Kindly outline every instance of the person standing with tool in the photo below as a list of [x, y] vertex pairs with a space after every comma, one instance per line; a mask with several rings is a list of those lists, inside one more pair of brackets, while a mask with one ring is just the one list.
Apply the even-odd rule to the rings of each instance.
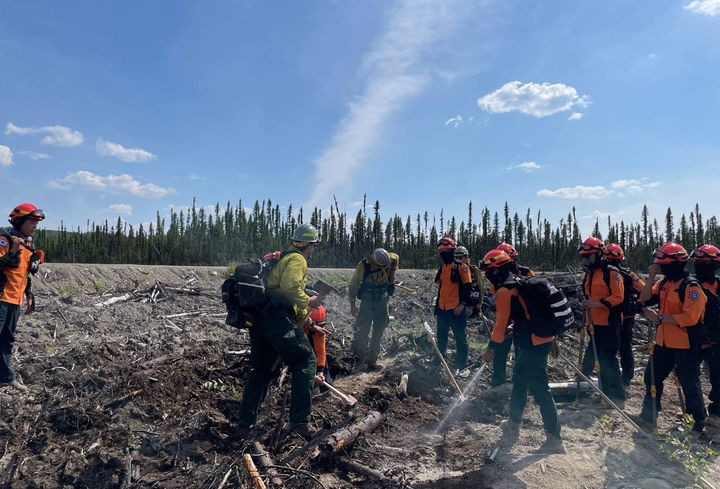
[[560, 433], [561, 428], [555, 403], [548, 384], [547, 361], [555, 336], [542, 337], [535, 334], [529, 324], [530, 318], [525, 299], [520, 294], [512, 272], [513, 266], [512, 260], [503, 250], [493, 249], [484, 256], [482, 266], [488, 279], [496, 289], [496, 318], [489, 345], [482, 358], [485, 363], [493, 363], [496, 351], [504, 342], [509, 321], [514, 321], [515, 326], [514, 337], [516, 353], [515, 367], [513, 371], [513, 386], [510, 399], [509, 416], [503, 428], [502, 445], [508, 446], [514, 443], [519, 435], [520, 422], [527, 402], [528, 392], [532, 394], [540, 409], [547, 438], [543, 445], [538, 449], [538, 453], [565, 453]]
[[[687, 413], [692, 415], [695, 422], [692, 430], [699, 433], [703, 430], [706, 413], [699, 379], [700, 349], [707, 336], [701, 323], [707, 299], [699, 282], [688, 274], [685, 268], [688, 258], [688, 252], [679, 243], [666, 243], [653, 253], [653, 263], [648, 270], [648, 279], [639, 298], [647, 307], [658, 303], [658, 312], [648, 308], [644, 310], [645, 317], [650, 321], [658, 324], [651, 356], [652, 360], [646, 368], [644, 377], [646, 392], [640, 418], [655, 427], [657, 422], [657, 413], [662, 409], [661, 404], [664, 381], [675, 368], [683, 391]], [[659, 272], [665, 277], [655, 284], [655, 278]]]
[[623, 279], [618, 269], [610, 265], [602, 258], [604, 247], [603, 241], [595, 237], [589, 237], [579, 247], [579, 254], [586, 271], [583, 283], [583, 291], [586, 299], [582, 303], [585, 313], [587, 327], [590, 334], [590, 344], [587, 349], [582, 364], [583, 373], [587, 375], [592, 372], [594, 363], [599, 364], [599, 384], [604, 393], [617, 404], [623, 406], [626, 397], [617, 357], [619, 346], [619, 332], [622, 321], [622, 315], [619, 306], [624, 302], [624, 292]]
[[[377, 248], [358, 264], [352, 277], [348, 289], [351, 313], [356, 318], [354, 349], [354, 357], [358, 363], [355, 365], [357, 369], [366, 367], [369, 372], [379, 369], [377, 362], [379, 355], [382, 337], [389, 322], [389, 298], [394, 294], [395, 286], [395, 273], [399, 265], [399, 256], [382, 248]], [[360, 308], [357, 307], [356, 299], [361, 299]]]
[[[512, 330], [508, 331], [505, 339], [500, 346], [495, 349], [495, 356], [493, 362], [493, 369], [492, 374], [491, 387], [503, 385], [506, 381], [506, 372], [509, 353], [513, 344]], [[511, 244], [507, 243], [502, 243], [496, 248], [505, 252], [511, 258], [511, 272], [516, 275], [524, 277], [530, 277], [535, 275], [534, 271], [528, 267], [519, 265], [517, 261], [519, 254]], [[491, 286], [490, 293], [495, 294], [494, 286]]]
[[462, 371], [467, 366], [468, 352], [468, 345], [466, 329], [467, 321], [465, 310], [469, 300], [472, 289], [472, 279], [469, 265], [456, 260], [455, 253], [457, 246], [455, 241], [449, 237], [442, 237], [437, 246], [442, 263], [437, 272], [435, 282], [439, 287], [435, 310], [435, 314], [437, 318], [437, 341], [440, 352], [446, 358], [449, 331], [452, 329], [456, 345], [455, 365], [456, 371]]
[[244, 437], [256, 420], [259, 406], [263, 399], [273, 374], [273, 365], [278, 357], [288, 366], [292, 376], [291, 384], [290, 431], [309, 439], [314, 435], [316, 430], [310, 424], [313, 386], [316, 380], [316, 358], [312, 347], [303, 331], [302, 326], [308, 316], [307, 309], [321, 307], [321, 298], [317, 296], [309, 297], [305, 292], [307, 281], [307, 260], [311, 259], [316, 245], [319, 241], [319, 233], [315, 227], [308, 223], [297, 226], [292, 237], [292, 247], [282, 255], [279, 261], [269, 274], [266, 283], [266, 293], [269, 299], [257, 321], [250, 329], [250, 361], [252, 368], [244, 387], [239, 425], [236, 436]]
[[[303, 326], [303, 331], [311, 344], [317, 360], [316, 376], [318, 383], [326, 382], [332, 385], [332, 380], [327, 363], [326, 336], [327, 313], [324, 304], [316, 308], [308, 308], [309, 317]], [[319, 386], [320, 391], [328, 390], [321, 386]]]
[[455, 251], [455, 260], [469, 266], [471, 275], [471, 285], [472, 289], [469, 298], [465, 313], [468, 319], [479, 315], [482, 311], [481, 307], [485, 292], [483, 274], [479, 272], [478, 266], [471, 265], [470, 260], [469, 252], [467, 248], [463, 246], [458, 246]]
[[640, 312], [638, 298], [645, 284], [635, 272], [621, 264], [625, 259], [624, 250], [618, 244], [612, 243], [605, 246], [603, 256], [608, 263], [617, 268], [623, 278], [624, 298], [621, 308], [623, 317], [619, 333], [619, 352], [623, 386], [629, 386], [634, 375], [635, 364], [633, 350], [633, 331], [635, 323], [635, 314]]
[[28, 202], [14, 207], [9, 216], [12, 227], [9, 231], [0, 230], [0, 385], [7, 384], [22, 392], [27, 392], [28, 388], [17, 378], [10, 364], [20, 310], [24, 298], [26, 303], [25, 315], [31, 314], [35, 306], [34, 297], [31, 291], [31, 276], [38, 272], [39, 266], [44, 260], [44, 253], [34, 248], [32, 238], [39, 222], [45, 219], [44, 212]]

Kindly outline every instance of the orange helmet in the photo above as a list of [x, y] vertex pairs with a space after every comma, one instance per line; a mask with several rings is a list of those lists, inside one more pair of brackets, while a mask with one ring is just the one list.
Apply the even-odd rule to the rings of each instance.
[[653, 253], [654, 261], [655, 264], [665, 264], [679, 262], [687, 262], [688, 258], [688, 254], [684, 247], [680, 244], [671, 242], [663, 245]]
[[705, 244], [700, 247], [696, 249], [691, 252], [690, 257], [696, 262], [706, 263], [713, 262], [720, 262], [720, 249], [710, 244]]
[[447, 237], [444, 237], [438, 242], [437, 249], [441, 251], [448, 250], [454, 250], [458, 247], [457, 246], [456, 242], [450, 237], [446, 236]]
[[499, 249], [493, 249], [486, 253], [482, 260], [481, 264], [481, 269], [485, 270], [502, 267], [504, 265], [512, 262], [512, 260], [508, 254], [504, 251], [498, 248]]
[[626, 259], [623, 249], [619, 245], [615, 243], [610, 243], [612, 244], [607, 244], [603, 250], [603, 254], [606, 259], [611, 260], [615, 260], [620, 261]]
[[506, 243], [502, 243], [496, 248], [504, 252], [513, 260], [517, 259], [518, 253], [512, 244]]
[[317, 308], [312, 309], [310, 315], [310, 319], [316, 324], [323, 326], [326, 322], [326, 311], [323, 305], [321, 305]]
[[588, 255], [600, 252], [602, 252], [604, 247], [604, 243], [601, 239], [591, 236], [586, 239], [579, 245], [578, 249], [579, 255]]
[[45, 216], [42, 210], [37, 208], [35, 205], [28, 203], [23, 203], [14, 208], [9, 216], [12, 223], [12, 219], [25, 218], [37, 221], [41, 221], [45, 219]]

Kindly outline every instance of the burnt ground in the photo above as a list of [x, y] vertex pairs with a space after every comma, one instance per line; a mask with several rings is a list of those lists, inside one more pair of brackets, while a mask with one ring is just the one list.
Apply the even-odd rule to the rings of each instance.
[[[433, 362], [432, 348], [423, 334], [422, 321], [433, 323], [432, 306], [435, 292], [430, 271], [399, 271], [398, 279], [419, 291], [415, 295], [398, 290], [391, 302], [392, 319], [383, 342], [382, 371], [350, 375], [353, 323], [345, 297], [328, 296], [330, 365], [337, 387], [359, 398], [354, 409], [327, 393], [316, 395], [312, 422], [330, 431], [352, 415], [360, 419], [373, 409], [383, 414], [383, 424], [331, 458], [311, 450], [284, 466], [282, 460], [305, 443], [296, 435], [284, 436], [289, 386], [279, 368], [256, 425], [246, 442], [234, 436], [244, 380], [248, 370], [248, 332], [226, 327], [219, 289], [226, 269], [217, 267], [166, 267], [46, 264], [35, 281], [39, 309], [20, 320], [13, 363], [30, 392], [22, 394], [8, 386], [0, 386], [0, 488], [249, 488], [241, 455], [254, 452], [249, 441], [261, 441], [274, 459], [285, 487], [368, 488], [677, 488], [693, 486], [683, 469], [639, 435], [614, 411], [605, 408], [588, 393], [578, 407], [573, 407], [573, 395], [557, 397], [567, 454], [545, 456], [532, 453], [544, 440], [539, 412], [530, 400], [518, 443], [489, 462], [484, 457], [500, 436], [500, 421], [506, 416], [509, 387], [488, 389], [489, 373], [459, 381], [470, 399], [452, 410], [457, 396], [444, 373]], [[668, 381], [660, 424], [660, 436], [677, 435], [680, 410], [674, 386]], [[488, 340], [484, 324], [474, 319], [469, 328], [472, 361], [477, 363]], [[344, 292], [350, 270], [311, 270], [310, 283], [321, 277]], [[373, 481], [338, 464], [340, 454], [384, 474], [383, 481]], [[626, 412], [638, 414], [644, 388], [639, 372], [631, 387]], [[571, 369], [557, 358], [549, 361], [552, 382], [574, 380]], [[695, 447], [716, 447], [720, 432], [709, 429]], [[720, 487], [720, 472], [715, 461], [705, 479]], [[402, 374], [408, 374], [408, 396], [397, 390]], [[646, 356], [638, 341], [638, 368], [645, 366]], [[127, 300], [97, 307], [102, 303], [125, 295]]]

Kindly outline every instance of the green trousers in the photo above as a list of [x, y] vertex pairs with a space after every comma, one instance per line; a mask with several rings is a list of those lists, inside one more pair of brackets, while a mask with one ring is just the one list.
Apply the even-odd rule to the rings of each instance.
[[[357, 318], [356, 323], [355, 349], [354, 353], [356, 358], [360, 361], [367, 361], [368, 366], [374, 366], [378, 359], [382, 337], [389, 321], [389, 314], [388, 305], [389, 297], [385, 295], [379, 299], [374, 299], [366, 298], [361, 301]], [[369, 336], [372, 329], [372, 337]]]
[[250, 361], [252, 368], [244, 387], [241, 413], [239, 423], [247, 425], [255, 423], [259, 407], [265, 396], [269, 384], [274, 375], [272, 367], [278, 355], [288, 367], [292, 377], [291, 386], [290, 423], [301, 423], [309, 421], [312, 407], [312, 394], [316, 369], [316, 356], [306, 336], [296, 322], [291, 311], [286, 309], [278, 309], [269, 312], [250, 328]]

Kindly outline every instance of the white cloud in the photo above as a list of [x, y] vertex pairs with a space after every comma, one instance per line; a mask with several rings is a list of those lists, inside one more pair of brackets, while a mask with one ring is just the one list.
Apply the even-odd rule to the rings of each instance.
[[157, 156], [141, 148], [126, 148], [120, 144], [106, 141], [99, 137], [96, 143], [96, 149], [99, 154], [103, 156], [112, 156], [126, 162], [146, 162], [157, 158]]
[[580, 96], [575, 88], [561, 83], [544, 83], [540, 84], [532, 82], [523, 84], [519, 81], [513, 81], [507, 83], [497, 90], [478, 99], [477, 103], [483, 110], [493, 113], [504, 113], [514, 111], [518, 111], [538, 118], [552, 115], [558, 112], [570, 110], [574, 107], [587, 107], [590, 102], [589, 96], [585, 95]]
[[574, 187], [564, 187], [554, 190], [542, 189], [537, 192], [537, 195], [541, 197], [547, 197], [567, 199], [573, 199], [590, 200], [599, 199], [611, 195], [614, 191], [601, 186], [588, 186], [578, 185]]
[[657, 54], [653, 52], [652, 52], [648, 54], [648, 59], [651, 60], [655, 59], [657, 56]]
[[526, 172], [532, 172], [538, 170], [543, 166], [531, 161], [526, 161], [528, 162], [523, 162], [506, 168], [509, 170], [516, 169], [520, 169]]
[[363, 65], [367, 80], [363, 93], [352, 103], [328, 145], [316, 160], [315, 184], [306, 207], [323, 206], [340, 187], [351, 183], [355, 174], [380, 135], [383, 124], [405, 101], [421, 92], [433, 75], [433, 68], [423, 65], [424, 57], [430, 48], [444, 36], [450, 36], [454, 31], [455, 21], [463, 19], [461, 2], [450, 0], [401, 0], [397, 8], [393, 10], [387, 29], [366, 56]]
[[10, 166], [14, 164], [13, 158], [13, 154], [11, 150], [8, 146], [0, 145], [0, 166], [6, 166], [4, 167]]
[[49, 154], [36, 152], [32, 151], [20, 151], [19, 154], [26, 156], [33, 160], [46, 159], [52, 158]]
[[581, 120], [584, 115], [583, 113], [579, 112], [573, 112], [568, 118], [568, 120], [572, 121], [575, 120]]
[[658, 186], [662, 183], [657, 181], [653, 182], [647, 182], [647, 177], [637, 180], [639, 179], [624, 179], [613, 181], [611, 184], [611, 188], [625, 191], [629, 193], [637, 193], [642, 192], [644, 188], [653, 188]]
[[133, 209], [134, 208], [130, 205], [126, 204], [112, 204], [109, 206], [109, 210], [117, 213], [120, 214], [132, 215]]
[[207, 178], [193, 173], [188, 178], [193, 181], [204, 180], [208, 179]]
[[451, 118], [446, 121], [445, 124], [446, 126], [450, 125], [453, 127], [458, 127], [463, 121], [463, 120], [462, 116], [458, 115], [456, 116]]
[[175, 192], [173, 189], [168, 189], [152, 183], [142, 184], [127, 174], [102, 176], [86, 171], [79, 171], [68, 174], [60, 179], [50, 181], [49, 186], [55, 188], [66, 190], [76, 189], [100, 191], [105, 191], [114, 194], [128, 194], [140, 197], [155, 198], [160, 198]]
[[693, 0], [688, 4], [684, 6], [684, 9], [689, 10], [695, 13], [702, 14], [708, 16], [714, 16], [720, 14], [720, 0]]
[[8, 135], [14, 134], [19, 135], [46, 134], [40, 142], [44, 144], [65, 147], [77, 146], [83, 144], [83, 135], [78, 131], [71, 130], [70, 128], [63, 126], [25, 127], [27, 128], [16, 126], [10, 122], [6, 125], [5, 134]]

